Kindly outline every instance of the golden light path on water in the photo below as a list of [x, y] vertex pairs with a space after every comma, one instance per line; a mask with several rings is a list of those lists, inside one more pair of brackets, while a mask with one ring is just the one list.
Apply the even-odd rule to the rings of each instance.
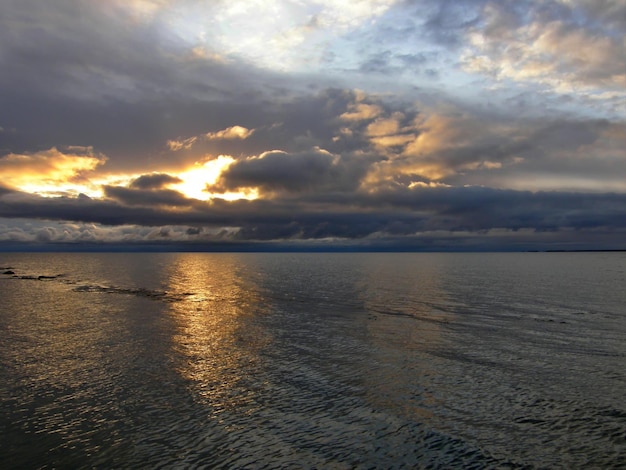
[[191, 294], [185, 302], [175, 302], [171, 304], [173, 318], [176, 328], [173, 338], [175, 347], [184, 359], [177, 369], [183, 377], [195, 384], [195, 393], [203, 400], [207, 401], [217, 413], [235, 407], [254, 404], [254, 389], [245, 384], [250, 378], [249, 373], [259, 367], [259, 352], [270, 340], [264, 330], [254, 323], [254, 317], [258, 301], [255, 297], [255, 288], [238, 274], [238, 267], [233, 257], [213, 257], [208, 264], [205, 259], [192, 254], [177, 255], [170, 269], [169, 288], [176, 292], [187, 292]]
[[[312, 257], [307, 258], [314, 267], [290, 274], [294, 278], [281, 285], [291, 294], [281, 301], [294, 310], [286, 315], [301, 322], [295, 330], [316, 332], [323, 335], [315, 340], [343, 350], [352, 351], [350, 345], [356, 338], [367, 337], [376, 347], [366, 353], [374, 363], [390, 366], [374, 377], [357, 368], [352, 371], [354, 379], [369, 390], [367, 399], [377, 406], [398, 408], [424, 423], [431, 419], [430, 408], [441, 400], [425, 390], [421, 399], [409, 404], [391, 397], [406, 397], [413, 385], [409, 375], [397, 374], [398, 351], [430, 353], [443, 344], [441, 323], [455, 320], [453, 315], [433, 308], [450, 301], [442, 296], [441, 274], [435, 265], [422, 266], [420, 279], [408, 278], [401, 282], [393, 274], [398, 267], [398, 259], [389, 260], [382, 256], [358, 263], [366, 274], [360, 274], [347, 262], [343, 287], [355, 301], [345, 303], [326, 297], [330, 289], [329, 279], [319, 278], [319, 272], [332, 271], [332, 263]], [[174, 347], [182, 361], [177, 367], [178, 373], [193, 384], [194, 394], [218, 413], [237, 408], [252, 413], [263, 402], [256, 395], [267, 393], [274, 386], [267, 382], [257, 383], [251, 378], [266, 374], [263, 353], [278, 346], [273, 342], [278, 340], [264, 324], [267, 313], [281, 311], [275, 300], [266, 296], [252, 257], [246, 258], [248, 265], [242, 265], [239, 257], [231, 255], [204, 257], [193, 254], [177, 254], [167, 268], [166, 289], [184, 296], [185, 301], [170, 303], [175, 332], [172, 336]], [[316, 323], [322, 319], [330, 324], [337, 321], [335, 316], [352, 308], [370, 314], [353, 318], [343, 341], [347, 344], [339, 346], [321, 333], [328, 325]], [[306, 280], [316, 279], [313, 294], [316, 301], [310, 312], [299, 314], [292, 304], [303, 294], [301, 286]], [[437, 380], [438, 374], [428, 361], [411, 364], [428, 385]], [[417, 281], [420, 287], [422, 302], [416, 302], [412, 296], [397, 295], [398, 290], [411, 293]], [[282, 264], [270, 277], [286, 280], [286, 267]], [[406, 324], [400, 333], [397, 328], [398, 322]], [[420, 320], [420, 328], [415, 328], [416, 315]], [[313, 355], [319, 359], [324, 355], [319, 351]], [[337, 373], [336, 365], [329, 368]]]

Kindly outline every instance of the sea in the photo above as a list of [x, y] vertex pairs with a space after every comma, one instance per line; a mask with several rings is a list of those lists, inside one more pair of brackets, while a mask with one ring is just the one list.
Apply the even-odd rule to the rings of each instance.
[[0, 460], [2, 469], [180, 468], [237, 469], [626, 469], [626, 253], [0, 253]]

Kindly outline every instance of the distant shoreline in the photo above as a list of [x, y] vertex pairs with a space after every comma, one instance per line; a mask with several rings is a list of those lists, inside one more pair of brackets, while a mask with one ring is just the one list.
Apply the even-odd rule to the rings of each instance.
[[528, 250], [525, 252], [531, 252], [558, 253], [562, 252], [566, 253], [589, 252], [626, 252], [626, 249], [573, 249], [569, 250], [565, 249], [547, 249], [545, 250]]

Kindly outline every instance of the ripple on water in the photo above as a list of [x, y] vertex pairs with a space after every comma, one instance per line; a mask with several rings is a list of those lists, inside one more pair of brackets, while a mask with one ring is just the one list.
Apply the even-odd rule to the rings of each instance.
[[[99, 257], [107, 276], [71, 269], [22, 269], [18, 263], [3, 263], [12, 274], [0, 274], [0, 327], [4, 336], [0, 346], [0, 454], [5, 468], [480, 468], [626, 468], [626, 412], [616, 390], [626, 382], [622, 370], [624, 337], [618, 301], [588, 305], [570, 300], [574, 292], [553, 301], [545, 289], [538, 300], [528, 293], [490, 287], [502, 282], [472, 264], [474, 275], [461, 282], [462, 263], [446, 275], [444, 263], [429, 263], [426, 276], [418, 264], [393, 257], [393, 270], [361, 258], [290, 257], [286, 263], [275, 259], [191, 256], [142, 258], [150, 277], [115, 277], [120, 268]], [[532, 287], [533, 275], [523, 279]]]

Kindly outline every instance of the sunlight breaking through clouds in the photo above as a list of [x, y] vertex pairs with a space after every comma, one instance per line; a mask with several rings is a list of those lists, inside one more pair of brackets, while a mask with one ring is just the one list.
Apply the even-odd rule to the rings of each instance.
[[215, 197], [227, 200], [246, 199], [255, 199], [259, 193], [253, 189], [237, 192], [212, 193], [210, 189], [218, 180], [221, 174], [231, 166], [235, 160], [229, 156], [221, 155], [216, 159], [207, 161], [203, 163], [196, 163], [193, 168], [182, 172], [175, 175], [182, 181], [170, 187], [179, 191], [187, 197], [202, 200], [208, 200]]
[[95, 153], [91, 147], [69, 147], [64, 152], [53, 147], [48, 150], [30, 154], [17, 154], [11, 153], [0, 158], [0, 173], [2, 177], [2, 184], [23, 191], [46, 196], [83, 193], [88, 194], [99, 194], [90, 181], [89, 177], [98, 167], [106, 162], [106, 157]]
[[[208, 1], [141, 0], [94, 2], [10, 0], [0, 3], [0, 211], [7, 240], [20, 239], [18, 229], [44, 219], [50, 223], [22, 240], [80, 240], [79, 230], [67, 235], [51, 222], [143, 229], [161, 240], [195, 240], [209, 233], [243, 241], [369, 240], [373, 235], [403, 239], [424, 233], [440, 233], [510, 231], [525, 235], [551, 230], [564, 237], [603, 231], [602, 238], [618, 240], [626, 219], [626, 23], [626, 7], [619, 0], [531, 0], [523, 2], [414, 0]], [[94, 239], [123, 240], [92, 230]]]

